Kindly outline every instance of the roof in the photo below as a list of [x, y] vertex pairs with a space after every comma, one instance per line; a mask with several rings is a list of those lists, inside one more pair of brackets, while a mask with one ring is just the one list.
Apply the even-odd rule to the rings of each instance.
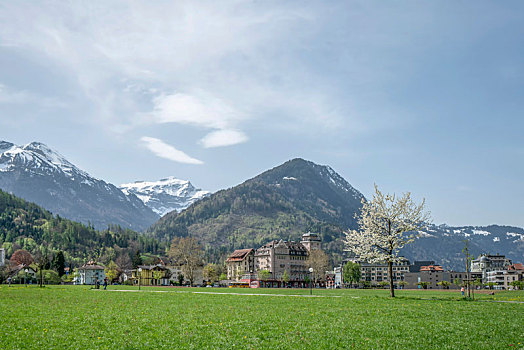
[[95, 263], [92, 261], [89, 262], [78, 268], [78, 270], [103, 270], [106, 268], [102, 265], [99, 265]]
[[510, 265], [508, 268], [508, 270], [524, 270], [524, 265], [521, 263], [517, 263]]
[[164, 266], [160, 264], [156, 264], [158, 265], [138, 265], [138, 268], [142, 268], [144, 270], [152, 270], [156, 268], [163, 270], [167, 270], [168, 269]]
[[241, 261], [245, 259], [250, 253], [254, 251], [254, 249], [250, 248], [246, 249], [242, 249], [236, 250], [230, 255], [228, 257], [226, 261], [227, 262], [237, 261]]
[[443, 266], [437, 265], [431, 265], [427, 266], [421, 266], [420, 271], [433, 271], [431, 272], [440, 271], [444, 271], [442, 267]]

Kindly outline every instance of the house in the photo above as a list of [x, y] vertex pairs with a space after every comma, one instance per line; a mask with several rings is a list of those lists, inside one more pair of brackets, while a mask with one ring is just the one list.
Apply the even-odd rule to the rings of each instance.
[[165, 286], [170, 284], [169, 280], [170, 274], [169, 269], [161, 264], [155, 265], [139, 265], [136, 269], [132, 270], [132, 277], [136, 284], [147, 286], [158, 286], [162, 285]]
[[512, 282], [517, 281], [524, 281], [524, 265], [520, 263], [515, 263], [517, 264], [510, 265], [504, 276], [503, 286], [505, 290], [515, 289], [515, 287], [511, 285]]
[[272, 280], [276, 281], [279, 287], [285, 273], [289, 278], [289, 282], [296, 284], [295, 282], [304, 282], [308, 273], [308, 263], [307, 261], [309, 253], [308, 249], [301, 243], [290, 241], [276, 240], [268, 243], [256, 250], [255, 255], [255, 268], [257, 272], [263, 270], [269, 271]]
[[5, 250], [4, 248], [0, 248], [0, 267], [5, 266]]
[[255, 253], [254, 249], [240, 249], [234, 251], [226, 260], [227, 275], [227, 279], [230, 280], [240, 281], [243, 275], [249, 273], [253, 273], [255, 266]]
[[[178, 284], [180, 276], [182, 276], [182, 284], [187, 285], [191, 282], [184, 273], [183, 265], [167, 265], [166, 267], [169, 271], [169, 284]], [[197, 266], [193, 272], [193, 285], [203, 285], [204, 282], [203, 277], [203, 266]]]
[[105, 266], [100, 265], [93, 261], [90, 261], [77, 269], [77, 274], [73, 280], [73, 284], [78, 285], [95, 285], [97, 280], [101, 284], [105, 278]]
[[405, 282], [407, 283], [407, 288], [421, 288], [419, 284], [423, 282], [427, 284], [426, 289], [438, 289], [442, 288], [438, 283], [443, 281], [447, 281], [451, 283], [450, 278], [450, 274], [444, 271], [441, 265], [430, 265], [428, 266], [421, 266], [419, 272], [409, 272], [404, 275]]
[[22, 283], [37, 279], [37, 274], [36, 270], [31, 267], [31, 266], [23, 264], [20, 264], [13, 267], [11, 267], [9, 271], [8, 276], [12, 278], [13, 283], [17, 283], [15, 282], [18, 281], [18, 283]]
[[413, 264], [409, 266], [409, 272], [419, 272], [421, 267], [424, 266], [428, 266], [435, 265], [435, 261], [414, 261], [414, 263]]
[[[371, 283], [373, 285], [377, 284], [382, 281], [389, 281], [388, 265], [384, 262], [372, 263], [353, 261], [360, 264], [361, 268], [361, 280]], [[403, 258], [400, 262], [394, 263], [392, 267], [393, 271], [393, 275], [392, 277], [394, 282], [399, 282], [403, 280], [405, 275], [409, 272], [410, 264], [409, 260]]]
[[[508, 270], [508, 268], [512, 263], [510, 259], [508, 259], [503, 255], [494, 255], [484, 254], [473, 260], [472, 259], [470, 271], [476, 273], [481, 273], [483, 283], [488, 283], [488, 273], [493, 271], [497, 271], [501, 272]], [[495, 274], [491, 274], [493, 280]]]

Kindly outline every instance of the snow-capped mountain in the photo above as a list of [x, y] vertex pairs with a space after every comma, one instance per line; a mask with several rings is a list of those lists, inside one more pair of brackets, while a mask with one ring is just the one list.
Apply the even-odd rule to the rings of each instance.
[[463, 251], [465, 239], [469, 241], [469, 249], [472, 255], [476, 257], [483, 253], [498, 254], [502, 254], [516, 262], [524, 262], [524, 229], [517, 227], [493, 225], [483, 227], [477, 226], [451, 227], [446, 225], [433, 225], [421, 232], [421, 237], [411, 244], [406, 246], [403, 250], [404, 255], [412, 260], [432, 260], [448, 269], [460, 270], [461, 271], [465, 269], [465, 263]]
[[162, 216], [172, 211], [180, 211], [188, 207], [196, 201], [209, 195], [210, 192], [195, 188], [189, 180], [181, 180], [173, 177], [169, 177], [161, 180], [152, 182], [142, 181], [137, 181], [133, 183], [129, 183], [120, 185], [120, 189], [126, 194], [134, 194], [156, 213]]
[[70, 219], [86, 223], [90, 223], [97, 228], [105, 228], [110, 224], [117, 224], [123, 227], [139, 230], [143, 230], [156, 221], [159, 217], [139, 199], [133, 195], [127, 195], [115, 186], [104, 181], [94, 178], [71, 163], [64, 157], [44, 144], [37, 142], [33, 142], [23, 146], [19, 146], [5, 141], [0, 141], [0, 189], [11, 193], [42, 206], [54, 213]]

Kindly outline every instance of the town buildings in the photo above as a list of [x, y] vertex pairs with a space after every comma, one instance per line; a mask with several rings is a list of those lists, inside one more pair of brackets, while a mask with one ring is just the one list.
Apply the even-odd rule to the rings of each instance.
[[[353, 261], [361, 265], [361, 281], [365, 281], [370, 283], [371, 285], [375, 285], [383, 281], [389, 281], [390, 275], [389, 277], [388, 267], [387, 263], [383, 262], [377, 263], [372, 263]], [[404, 280], [404, 275], [409, 272], [410, 262], [406, 258], [401, 261], [393, 264], [393, 275], [392, 277], [394, 282], [399, 282]]]
[[521, 263], [515, 263], [517, 264], [510, 265], [507, 270], [503, 276], [504, 280], [503, 281], [503, 285], [504, 289], [508, 290], [509, 289], [515, 289], [515, 287], [511, 285], [512, 282], [517, 281], [524, 281], [524, 265]]
[[250, 281], [261, 271], [266, 270], [270, 278], [266, 278], [265, 285], [272, 286], [281, 286], [282, 281], [287, 280], [287, 284], [291, 286], [303, 286], [308, 277], [308, 258], [310, 251], [321, 249], [321, 238], [316, 234], [309, 232], [302, 236], [301, 242], [278, 240], [272, 241], [255, 250], [253, 249], [244, 249], [236, 250], [226, 259], [227, 273], [228, 279], [238, 281], [248, 280]]
[[95, 285], [97, 281], [102, 284], [105, 277], [105, 267], [94, 262], [95, 261], [91, 261], [77, 269], [77, 273], [73, 281], [74, 284], [87, 285]]
[[489, 283], [490, 281], [494, 282], [497, 281], [497, 283], [503, 281], [497, 275], [503, 275], [504, 271], [507, 271], [509, 266], [513, 263], [503, 255], [496, 254], [498, 255], [483, 254], [476, 259], [472, 260], [470, 270], [474, 273], [481, 273], [481, 278], [483, 283]]
[[255, 270], [255, 250], [250, 248], [248, 249], [242, 249], [236, 250], [230, 255], [228, 257], [226, 261], [227, 275], [227, 279], [230, 280], [240, 281], [243, 275], [253, 273]]
[[159, 286], [161, 285], [166, 286], [170, 284], [169, 277], [170, 276], [169, 269], [161, 264], [155, 265], [139, 265], [136, 269], [132, 270], [132, 278], [135, 282], [137, 284], [148, 286]]

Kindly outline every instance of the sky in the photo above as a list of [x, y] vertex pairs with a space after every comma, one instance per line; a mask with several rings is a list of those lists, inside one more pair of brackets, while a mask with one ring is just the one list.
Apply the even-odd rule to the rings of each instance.
[[504, 224], [524, 227], [524, 3], [520, 1], [258, 1], [226, 0], [222, 1], [0, 1], [0, 139], [22, 145], [34, 141], [44, 142], [91, 175], [117, 185], [138, 180], [156, 180], [170, 176], [190, 180], [195, 186], [212, 191], [230, 187], [295, 157], [330, 166], [370, 199], [375, 182], [383, 192], [411, 192], [419, 201], [424, 197], [435, 224], [464, 225]]

